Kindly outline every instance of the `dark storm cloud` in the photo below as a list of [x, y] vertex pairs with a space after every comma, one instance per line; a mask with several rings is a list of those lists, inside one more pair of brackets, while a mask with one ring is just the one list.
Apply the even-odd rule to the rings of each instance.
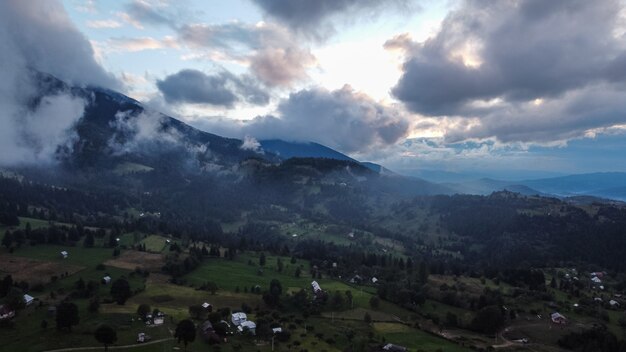
[[[407, 56], [403, 66], [404, 74], [391, 92], [412, 111], [426, 115], [437, 116], [449, 115], [479, 119], [478, 123], [466, 128], [455, 128], [454, 139], [495, 136], [501, 139], [529, 140], [550, 138], [548, 131], [558, 131], [557, 136], [567, 136], [588, 128], [601, 127], [608, 123], [625, 121], [615, 96], [620, 85], [605, 82], [623, 82], [626, 75], [624, 36], [619, 34], [619, 15], [622, 4], [616, 0], [593, 2], [579, 0], [471, 1], [464, 2], [460, 8], [448, 14], [437, 34], [422, 43], [414, 43], [402, 35], [391, 40], [385, 45], [390, 49], [402, 48]], [[604, 108], [599, 117], [591, 98], [611, 105]], [[572, 105], [580, 109], [573, 114], [567, 109]]]
[[323, 39], [334, 33], [334, 22], [339, 16], [343, 16], [343, 21], [352, 21], [355, 17], [368, 18], [376, 17], [380, 12], [390, 9], [414, 10], [417, 6], [408, 0], [393, 0], [389, 1], [369, 0], [319, 0], [315, 1], [305, 0], [253, 0], [267, 15], [283, 23], [292, 29], [314, 37], [318, 39]]
[[408, 135], [410, 125], [407, 119], [397, 110], [379, 104], [366, 95], [354, 91], [348, 85], [341, 89], [333, 91], [318, 88], [298, 91], [280, 102], [275, 115], [260, 116], [246, 122], [238, 122], [228, 119], [215, 119], [196, 122], [197, 126], [214, 132], [236, 137], [251, 136], [258, 139], [278, 138], [295, 141], [312, 141], [324, 144], [344, 152], [364, 151], [395, 143]]
[[200, 71], [191, 69], [186, 69], [157, 81], [157, 86], [167, 102], [173, 103], [209, 104], [219, 106], [231, 107], [238, 102], [244, 102], [256, 105], [266, 105], [269, 101], [269, 94], [252, 78], [246, 75], [238, 76], [226, 71], [222, 71], [212, 75], [208, 75]]

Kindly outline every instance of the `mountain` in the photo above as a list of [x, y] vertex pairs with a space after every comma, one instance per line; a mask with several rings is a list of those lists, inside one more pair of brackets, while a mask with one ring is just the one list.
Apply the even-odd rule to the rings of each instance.
[[259, 141], [261, 147], [264, 151], [268, 151], [275, 154], [283, 159], [287, 159], [295, 157], [306, 158], [325, 158], [357, 162], [356, 160], [342, 153], [320, 144], [312, 142], [294, 142], [277, 139], [272, 139], [270, 140], [263, 140]]
[[370, 162], [361, 162], [333, 149], [315, 142], [306, 142], [288, 141], [277, 139], [272, 139], [270, 140], [263, 140], [259, 141], [262, 149], [277, 155], [279, 158], [287, 159], [296, 157], [301, 158], [325, 158], [348, 161], [356, 162], [377, 173], [390, 175], [396, 173], [378, 164]]
[[346, 185], [346, 190], [357, 187], [370, 195], [397, 197], [432, 194], [451, 194], [451, 189], [422, 180], [398, 176], [376, 164], [360, 162], [321, 144], [289, 142], [278, 140], [261, 141], [261, 149], [247, 148], [241, 140], [223, 137], [194, 128], [174, 118], [146, 108], [141, 103], [118, 92], [97, 87], [73, 87], [50, 75], [36, 72], [40, 97], [32, 104], [36, 104], [45, 96], [63, 93], [84, 98], [88, 103], [82, 117], [74, 127], [76, 136], [71, 147], [59, 151], [57, 158], [61, 167], [52, 172], [45, 168], [21, 169], [22, 173], [29, 171], [29, 176], [42, 181], [87, 188], [119, 188], [133, 192], [180, 188], [198, 178], [198, 182], [226, 189], [247, 179], [254, 192], [275, 191], [279, 187], [301, 193], [309, 192], [309, 187], [317, 184]]
[[559, 177], [540, 179], [520, 181], [520, 183], [543, 192], [562, 196], [587, 195], [622, 200], [626, 200], [626, 173], [618, 172], [607, 172], [605, 173], [596, 173], [582, 174]]
[[444, 185], [454, 190], [460, 194], [488, 195], [494, 192], [505, 190], [526, 195], [540, 195], [543, 193], [539, 191], [522, 184], [514, 183], [507, 181], [496, 180], [487, 178], [480, 179], [458, 183], [444, 183]]

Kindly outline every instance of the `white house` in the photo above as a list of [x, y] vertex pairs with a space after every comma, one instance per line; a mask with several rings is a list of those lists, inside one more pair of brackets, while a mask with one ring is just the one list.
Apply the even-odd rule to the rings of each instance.
[[551, 314], [551, 321], [556, 324], [566, 324], [567, 322], [567, 318], [561, 314], [557, 312]]
[[207, 308], [212, 307], [212, 305], [207, 302], [205, 302], [201, 305], [204, 309], [209, 309]]
[[109, 276], [104, 276], [102, 279], [102, 283], [107, 284], [109, 284], [111, 282], [112, 278]]
[[282, 329], [281, 327], [277, 327], [272, 329], [273, 333], [274, 334], [278, 333], [282, 333]]
[[371, 280], [373, 284], [376, 284], [378, 281], [379, 280], [375, 277], [371, 277], [373, 278]]
[[620, 305], [620, 303], [618, 301], [614, 300], [610, 300], [609, 303], [611, 307], [619, 307]]
[[239, 326], [243, 324], [243, 323], [247, 321], [247, 316], [245, 313], [241, 312], [236, 312], [238, 313], [232, 313], [231, 321], [235, 326]]
[[318, 281], [313, 281], [311, 284], [312, 288], [315, 294], [316, 293], [321, 292], [322, 290], [320, 286], [317, 282]]
[[250, 321], [245, 321], [240, 324], [237, 329], [241, 332], [243, 333], [243, 332], [247, 331], [254, 335], [255, 335], [256, 324], [254, 322]]
[[602, 282], [602, 281], [599, 277], [595, 276], [591, 278], [591, 281], [597, 284], [603, 283]]
[[69, 253], [66, 251], [61, 251], [60, 253], [62, 258], [64, 259], [68, 258]]
[[24, 294], [23, 298], [25, 303], [27, 306], [32, 304], [34, 301], [34, 297], [31, 296], [27, 294]]

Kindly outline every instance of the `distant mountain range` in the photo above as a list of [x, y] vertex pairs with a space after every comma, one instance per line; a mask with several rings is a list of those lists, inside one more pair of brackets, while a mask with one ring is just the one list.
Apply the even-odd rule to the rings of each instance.
[[596, 173], [582, 174], [548, 178], [516, 181], [506, 181], [484, 178], [476, 180], [454, 183], [442, 183], [447, 187], [459, 193], [486, 195], [496, 191], [507, 190], [527, 195], [531, 195], [554, 196], [563, 198], [572, 197], [588, 196], [596, 199], [603, 198], [626, 201], [626, 173], [616, 172], [608, 173]]

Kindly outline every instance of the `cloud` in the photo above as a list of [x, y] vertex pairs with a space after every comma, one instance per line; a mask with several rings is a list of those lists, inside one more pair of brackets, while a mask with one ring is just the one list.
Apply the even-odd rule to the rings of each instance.
[[258, 139], [280, 138], [285, 140], [318, 142], [347, 153], [352, 152], [370, 150], [395, 143], [407, 136], [410, 128], [409, 120], [398, 110], [379, 104], [366, 95], [354, 91], [350, 86], [344, 86], [341, 90], [330, 91], [320, 88], [303, 90], [290, 94], [289, 98], [282, 100], [279, 104], [275, 115], [260, 116], [248, 121], [234, 121], [230, 119], [209, 119], [189, 121], [200, 128], [220, 134], [241, 137], [248, 135]]
[[447, 16], [436, 35], [420, 43], [413, 42], [406, 34], [393, 38], [385, 44], [387, 49], [404, 50], [406, 57], [403, 67], [403, 75], [391, 92], [413, 112], [429, 116], [454, 116], [466, 119], [448, 130], [445, 137], [452, 141], [467, 139], [496, 137], [504, 141], [545, 141], [576, 136], [588, 129], [624, 121], [623, 105], [617, 97], [624, 94], [623, 78], [626, 74], [625, 44], [623, 34], [618, 35], [618, 17], [622, 4], [616, 0], [593, 3], [585, 1], [499, 1], [467, 0]]
[[90, 43], [83, 34], [79, 32], [70, 20], [62, 4], [58, 1], [0, 1], [0, 26], [7, 34], [7, 39], [13, 42], [15, 51], [26, 61], [25, 65], [34, 69], [51, 74], [68, 82], [76, 84], [92, 84], [112, 88], [120, 88], [119, 82], [96, 62], [93, 49]]
[[97, 29], [107, 28], [108, 29], [112, 29], [121, 27], [123, 25], [119, 22], [114, 20], [94, 20], [90, 21], [86, 22], [87, 27]]
[[51, 74], [74, 84], [91, 84], [114, 88], [120, 85], [117, 80], [96, 63], [91, 45], [73, 25], [59, 2], [50, 0], [41, 2], [27, 1], [4, 1], [0, 2], [0, 76], [0, 148], [0, 164], [5, 166], [54, 163], [62, 153], [70, 152], [76, 137], [74, 125], [82, 117], [87, 100], [74, 96], [68, 88], [61, 86], [49, 87], [38, 71]]
[[240, 148], [243, 150], [249, 150], [257, 152], [262, 152], [261, 145], [254, 137], [249, 136], [245, 136], [243, 140], [243, 142]]
[[172, 37], [167, 36], [160, 40], [150, 37], [131, 38], [123, 37], [116, 37], [108, 39], [101, 47], [105, 52], [118, 52], [122, 51], [131, 52], [136, 52], [146, 50], [150, 50], [170, 48], [177, 48], [178, 46], [176, 40]]
[[126, 4], [123, 11], [117, 13], [118, 17], [138, 29], [144, 29], [144, 25], [159, 26], [167, 26], [176, 29], [180, 27], [182, 23], [187, 23], [193, 20], [198, 13], [189, 11], [187, 1], [180, 0], [176, 1], [176, 6], [171, 6], [170, 1], [164, 0], [133, 0]]
[[114, 155], [121, 155], [132, 152], [142, 151], [146, 145], [156, 143], [174, 146], [181, 143], [182, 137], [178, 131], [172, 128], [166, 128], [164, 124], [167, 118], [161, 114], [150, 110], [135, 114], [131, 111], [118, 111], [115, 115], [115, 119], [109, 123], [116, 131], [109, 141], [108, 146]]
[[232, 61], [248, 62], [252, 74], [269, 86], [290, 86], [294, 83], [308, 79], [307, 69], [316, 64], [316, 59], [308, 47], [302, 47], [297, 39], [285, 28], [274, 24], [262, 23], [252, 25], [236, 22], [226, 24], [216, 25], [198, 24], [186, 25], [180, 28], [178, 32], [181, 39], [192, 47], [211, 50], [214, 54], [207, 57], [215, 57], [215, 49], [220, 50], [229, 56]]
[[[130, 16], [139, 22], [146, 22], [152, 24], [159, 25], [163, 24], [167, 25], [171, 25], [174, 23], [173, 20], [164, 15], [163, 16], [163, 11], [160, 11], [154, 8], [154, 4], [146, 1], [139, 0], [135, 0], [126, 5], [127, 12], [129, 16]], [[161, 9], [167, 5], [165, 4], [161, 4]]]
[[319, 40], [327, 38], [335, 32], [335, 23], [340, 22], [348, 22], [357, 17], [364, 18], [371, 18], [376, 17], [383, 11], [391, 9], [395, 10], [414, 11], [418, 5], [407, 0], [380, 1], [376, 0], [319, 0], [315, 1], [305, 0], [253, 0], [268, 16], [281, 22], [293, 30]]
[[227, 71], [222, 71], [212, 75], [208, 75], [200, 71], [191, 69], [185, 69], [157, 81], [157, 87], [167, 102], [176, 104], [180, 103], [201, 104], [208, 104], [218, 106], [232, 107], [235, 103], [242, 102], [257, 105], [265, 105], [269, 103], [269, 95], [253, 78], [246, 75], [237, 76]]

